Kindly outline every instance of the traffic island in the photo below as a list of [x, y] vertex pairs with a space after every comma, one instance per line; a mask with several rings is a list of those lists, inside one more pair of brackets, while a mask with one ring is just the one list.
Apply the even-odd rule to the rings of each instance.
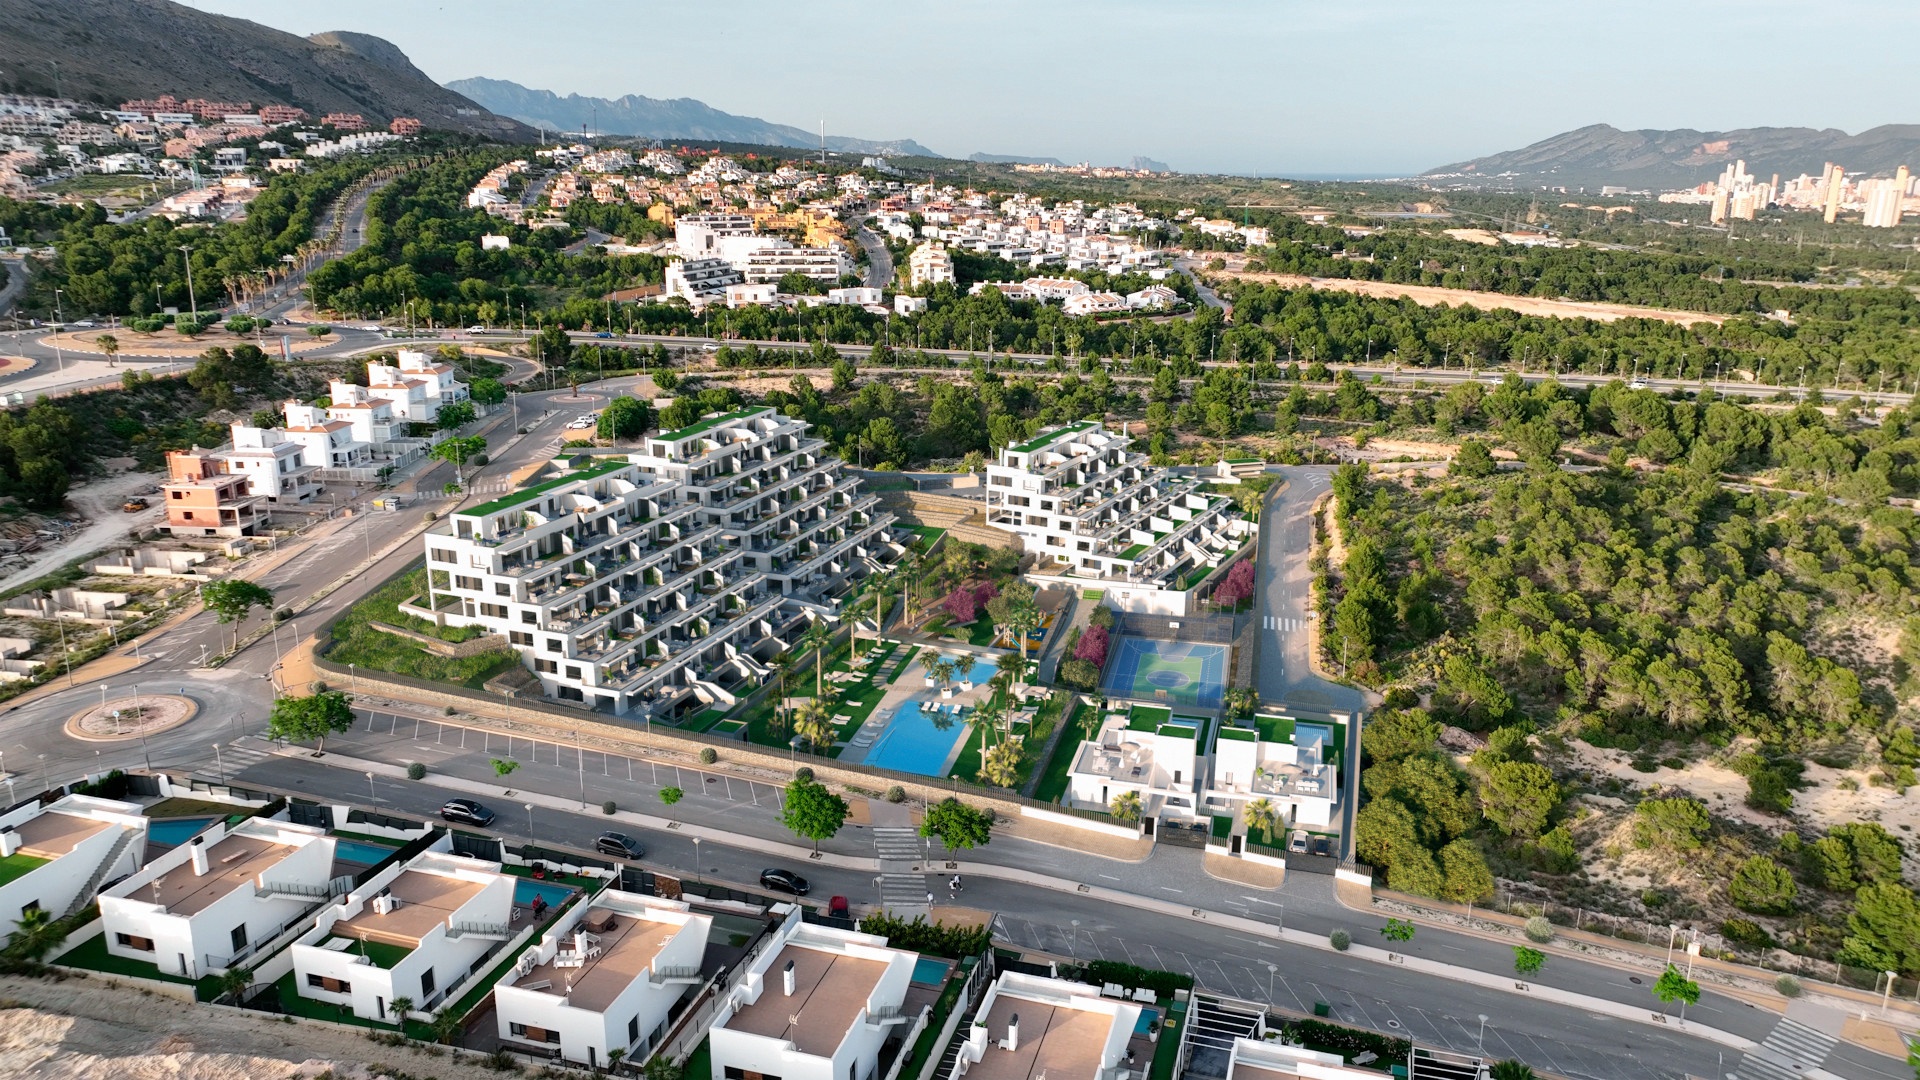
[[70, 717], [64, 725], [65, 733], [74, 738], [91, 742], [118, 742], [139, 739], [177, 728], [191, 720], [198, 712], [198, 704], [185, 696], [144, 694], [117, 699], [93, 706]]

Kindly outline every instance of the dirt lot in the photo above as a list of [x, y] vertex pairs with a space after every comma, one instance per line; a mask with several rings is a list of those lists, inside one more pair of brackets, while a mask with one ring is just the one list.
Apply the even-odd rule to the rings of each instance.
[[203, 1006], [79, 977], [57, 982], [20, 978], [0, 978], [0, 1076], [50, 1080], [243, 1080], [260, 1078], [317, 1077], [329, 1071], [337, 1080], [372, 1080], [400, 1069], [416, 1080], [480, 1080], [502, 1076], [473, 1058], [431, 1057], [422, 1049], [387, 1047], [329, 1025], [281, 1022], [260, 1014]]
[[1581, 302], [1512, 296], [1481, 291], [1334, 278], [1311, 278], [1299, 275], [1242, 272], [1227, 276], [1295, 288], [1308, 287], [1385, 298], [1408, 298], [1423, 306], [1454, 305], [1464, 304], [1485, 310], [1512, 310], [1525, 315], [1567, 318], [1585, 318], [1605, 322], [1626, 318], [1646, 318], [1686, 325], [1703, 322], [1718, 325], [1724, 322], [1726, 316], [1694, 312], [1677, 311], [1618, 304]]

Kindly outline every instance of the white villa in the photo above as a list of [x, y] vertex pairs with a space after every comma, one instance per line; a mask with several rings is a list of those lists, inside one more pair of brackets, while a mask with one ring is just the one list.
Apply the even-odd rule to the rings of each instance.
[[1198, 798], [1207, 764], [1205, 749], [1209, 723], [1206, 719], [1173, 716], [1165, 707], [1137, 706], [1127, 712], [1109, 713], [1095, 739], [1081, 742], [1069, 771], [1069, 805], [1105, 811], [1125, 792], [1140, 796], [1142, 820], [1191, 820], [1200, 816]]
[[100, 895], [99, 902], [108, 954], [153, 963], [163, 972], [193, 978], [225, 970], [246, 960], [296, 924], [307, 923], [316, 908], [351, 882], [331, 881], [335, 841], [318, 828], [253, 817], [230, 828], [221, 822], [164, 854]]
[[803, 923], [798, 906], [789, 907], [783, 923], [721, 1006], [710, 1029], [711, 1076], [694, 1080], [860, 1080], [876, 1080], [880, 1050], [891, 1034], [899, 1034], [915, 1019], [902, 1010], [918, 954], [889, 947], [882, 937]]
[[1102, 996], [1100, 987], [1061, 979], [1003, 971], [981, 1001], [950, 1072], [941, 1080], [1037, 1080], [1125, 1080], [1134, 1070], [1144, 1077], [1149, 1061], [1136, 1061], [1128, 1048], [1143, 1008], [1138, 1003]]
[[1201, 482], [1149, 465], [1146, 455], [1131, 451], [1132, 438], [1091, 420], [1048, 430], [1030, 440], [1004, 448], [987, 470], [986, 501], [989, 524], [1020, 535], [1025, 550], [1043, 559], [1036, 573], [1057, 575], [1105, 590], [1105, 603], [1123, 611], [1178, 616], [1188, 614], [1192, 604], [1188, 583], [1197, 571], [1216, 566], [1240, 548], [1257, 529], [1226, 497], [1205, 492]]
[[712, 917], [691, 913], [688, 904], [609, 889], [570, 910], [494, 987], [499, 1036], [503, 1043], [543, 1053], [557, 1048], [565, 1060], [597, 1069], [608, 1064], [615, 1049], [628, 1061], [643, 1062], [667, 1031], [671, 1011], [702, 979], [702, 966]]
[[1331, 824], [1339, 783], [1326, 746], [1333, 734], [1328, 728], [1283, 717], [1257, 716], [1252, 726], [1223, 726], [1216, 732], [1210, 775], [1202, 794], [1205, 809], [1239, 818], [1246, 803], [1266, 798], [1282, 824], [1323, 827]]
[[409, 998], [416, 1013], [430, 1013], [460, 990], [513, 935], [515, 878], [501, 872], [498, 864], [429, 850], [404, 863], [391, 865], [336, 904], [321, 911], [313, 927], [290, 947], [297, 989], [303, 997], [345, 1006], [362, 1020], [395, 1022], [389, 1004], [396, 998]]
[[10, 935], [15, 924], [30, 910], [45, 911], [50, 919], [60, 919], [91, 901], [102, 883], [135, 872], [144, 856], [148, 822], [138, 804], [69, 794], [44, 807], [30, 801], [0, 816], [0, 866], [5, 872], [0, 889], [0, 928]]

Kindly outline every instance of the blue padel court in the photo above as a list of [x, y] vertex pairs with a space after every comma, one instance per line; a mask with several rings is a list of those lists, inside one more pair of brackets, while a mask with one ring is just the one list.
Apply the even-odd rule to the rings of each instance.
[[1214, 709], [1222, 704], [1230, 646], [1121, 637], [1102, 688], [1108, 696], [1143, 701], [1158, 701]]

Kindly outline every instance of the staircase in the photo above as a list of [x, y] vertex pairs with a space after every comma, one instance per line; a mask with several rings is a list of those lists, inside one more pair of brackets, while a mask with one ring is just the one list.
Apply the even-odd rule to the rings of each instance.
[[69, 906], [61, 915], [62, 919], [72, 916], [93, 899], [102, 882], [136, 838], [144, 836], [140, 831], [130, 828], [122, 828], [119, 836], [107, 855], [96, 868]]
[[963, 1045], [971, 1031], [972, 1023], [964, 1019], [957, 1027], [943, 1049], [938, 1065], [932, 1075], [936, 1077], [951, 1077]]

